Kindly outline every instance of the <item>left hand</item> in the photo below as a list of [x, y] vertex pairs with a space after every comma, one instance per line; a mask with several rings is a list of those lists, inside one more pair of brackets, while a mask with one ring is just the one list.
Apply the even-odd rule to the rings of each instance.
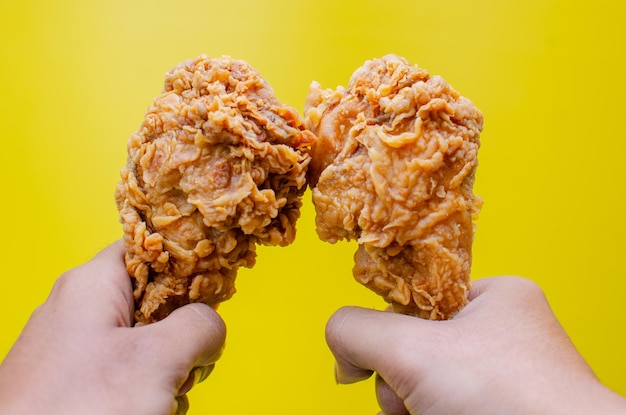
[[0, 367], [0, 413], [41, 414], [104, 414], [167, 415], [185, 413], [188, 406], [186, 394], [194, 384], [208, 376], [222, 351], [226, 333], [225, 325], [216, 312], [204, 304], [190, 304], [178, 309], [162, 321], [141, 327], [132, 327], [133, 303], [131, 283], [123, 261], [123, 244], [119, 241], [105, 249], [89, 262], [65, 273], [57, 280], [48, 299], [34, 312], [19, 338]]

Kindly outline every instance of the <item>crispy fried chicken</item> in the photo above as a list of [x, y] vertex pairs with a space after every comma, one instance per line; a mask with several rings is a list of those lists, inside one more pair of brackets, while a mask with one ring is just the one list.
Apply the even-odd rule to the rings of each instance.
[[128, 162], [121, 170], [121, 180], [116, 189], [116, 201], [123, 226], [127, 268], [133, 282], [136, 307], [135, 321], [141, 325], [165, 318], [175, 308], [191, 302], [201, 302], [214, 306], [230, 298], [235, 291], [235, 279], [238, 267], [251, 267], [255, 264], [255, 244], [286, 246], [294, 240], [301, 199], [306, 187], [306, 172], [310, 161], [309, 150], [315, 136], [305, 129], [296, 111], [280, 103], [267, 83], [247, 63], [227, 57], [215, 58], [201, 56], [176, 66], [166, 74], [164, 89], [148, 110], [140, 128], [128, 140]]
[[353, 74], [347, 88], [340, 87], [335, 90], [322, 90], [318, 83], [312, 83], [305, 110], [305, 124], [318, 138], [312, 147], [308, 178], [316, 211], [316, 228], [320, 239], [333, 243], [343, 239], [358, 241], [353, 276], [360, 282], [382, 296], [395, 311], [430, 319], [449, 319], [467, 303], [466, 293], [470, 284], [471, 248], [473, 240], [474, 222], [483, 202], [472, 192], [483, 117], [470, 100], [461, 96], [440, 77], [435, 76], [397, 56], [389, 55], [367, 62]]

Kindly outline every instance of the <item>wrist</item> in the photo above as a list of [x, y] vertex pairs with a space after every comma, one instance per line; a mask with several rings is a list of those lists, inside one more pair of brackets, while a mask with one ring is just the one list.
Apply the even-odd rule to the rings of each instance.
[[544, 414], [561, 415], [586, 415], [590, 414], [615, 415], [626, 413], [626, 399], [608, 388], [594, 376], [578, 381], [571, 379], [564, 379], [552, 388], [553, 392], [547, 389], [535, 398], [527, 401], [531, 406], [525, 414], [535, 414], [540, 415]]

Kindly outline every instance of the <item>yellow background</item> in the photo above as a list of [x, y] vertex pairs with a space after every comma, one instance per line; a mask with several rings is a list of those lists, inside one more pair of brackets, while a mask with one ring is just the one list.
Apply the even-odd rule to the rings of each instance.
[[[626, 3], [619, 1], [526, 0], [428, 1], [394, 0], [240, 1], [28, 0], [0, 3], [0, 176], [1, 180], [0, 357], [6, 354], [33, 309], [44, 300], [58, 274], [84, 261], [122, 234], [112, 195], [126, 157], [126, 141], [161, 88], [164, 73], [179, 62], [203, 53], [215, 56], [226, 54], [249, 61], [273, 86], [278, 97], [301, 111], [311, 80], [319, 80], [325, 88], [347, 83], [350, 74], [367, 59], [395, 52], [443, 77], [484, 112], [485, 120], [476, 190], [485, 200], [475, 241], [473, 277], [518, 273], [539, 282], [576, 345], [606, 385], [626, 395], [626, 332], [625, 209], [626, 99], [625, 30]], [[219, 309], [229, 328], [226, 352], [211, 377], [191, 393], [191, 414], [374, 414], [377, 409], [371, 381], [351, 386], [336, 386], [333, 377], [333, 360], [323, 340], [325, 322], [335, 309], [347, 304], [383, 308], [382, 301], [351, 279], [353, 245], [344, 243], [333, 246], [318, 241], [314, 231], [312, 210], [308, 192], [296, 243], [288, 248], [260, 248], [256, 268], [239, 272], [237, 295]]]

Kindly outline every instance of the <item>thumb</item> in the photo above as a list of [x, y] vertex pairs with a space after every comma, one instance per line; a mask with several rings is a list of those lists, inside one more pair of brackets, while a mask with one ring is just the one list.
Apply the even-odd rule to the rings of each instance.
[[158, 344], [159, 356], [154, 356], [168, 362], [186, 373], [194, 367], [199, 366], [205, 366], [215, 363], [222, 354], [226, 335], [226, 327], [220, 316], [211, 308], [204, 304], [195, 303], [186, 305], [175, 310], [163, 320], [138, 328], [143, 332], [142, 336], [144, 340], [153, 344]]
[[394, 362], [394, 351], [401, 352], [400, 344], [406, 340], [404, 333], [411, 333], [408, 324], [420, 324], [416, 318], [394, 313], [373, 310], [356, 307], [343, 307], [333, 314], [326, 326], [326, 342], [336, 358], [336, 375], [338, 383], [352, 383], [369, 378], [374, 371], [384, 374], [386, 368]]
[[[448, 331], [444, 329], [445, 323], [435, 327], [434, 322], [400, 314], [353, 307], [345, 307], [335, 312], [326, 325], [326, 340], [336, 360], [336, 375], [338, 383], [353, 383], [370, 377], [376, 371], [401, 398], [405, 398], [410, 391], [410, 384], [409, 380], [423, 371], [423, 366], [433, 355], [441, 351], [441, 344], [447, 344], [449, 339], [441, 338], [448, 335]], [[412, 356], [420, 356], [407, 362], [407, 353], [410, 349]]]

